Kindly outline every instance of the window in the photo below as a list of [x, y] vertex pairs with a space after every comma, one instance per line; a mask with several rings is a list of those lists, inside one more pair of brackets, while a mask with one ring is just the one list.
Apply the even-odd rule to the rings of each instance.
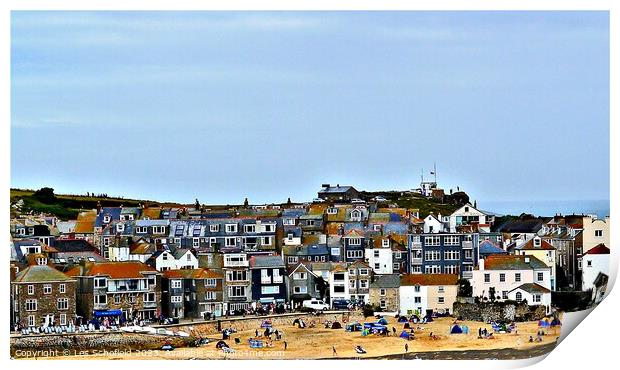
[[506, 300], [507, 298], [508, 300], [508, 291], [502, 291], [502, 299]]
[[218, 232], [219, 230], [219, 224], [211, 224], [209, 228], [210, 232]]
[[379, 250], [374, 250], [373, 253], [374, 251], [373, 256], [376, 258], [378, 258], [380, 254]]
[[515, 296], [517, 302], [521, 302], [522, 300], [522, 294], [521, 292], [517, 292]]
[[419, 287], [421, 286], [417, 285], [414, 287], [414, 292], [419, 293], [421, 288]]
[[59, 315], [60, 325], [62, 326], [67, 324], [67, 315], [65, 314], [61, 314]]
[[264, 224], [263, 227], [265, 232], [272, 233], [270, 232], [275, 232], [275, 224]]
[[445, 300], [445, 298], [443, 297], [438, 297], [438, 303], [440, 304], [444, 304]]
[[139, 227], [139, 226], [135, 228], [136, 232], [136, 233], [141, 234], [143, 234], [147, 232], [147, 227]]
[[105, 278], [95, 278], [94, 281], [94, 287], [97, 288], [103, 288], [107, 287], [107, 279]]
[[171, 302], [174, 303], [181, 303], [182, 301], [182, 296], [171, 296]]
[[440, 237], [438, 236], [427, 236], [423, 239], [425, 239], [425, 245], [428, 246], [439, 246], [440, 244]]
[[592, 260], [588, 260], [586, 261], [587, 263], [587, 267], [592, 267]]
[[505, 273], [500, 273], [499, 276], [499, 281], [501, 282], [505, 282]]
[[189, 251], [186, 255], [186, 259], [187, 261], [191, 261], [192, 259], [192, 255]]
[[206, 292], [205, 299], [208, 300], [215, 300], [217, 299], [217, 295], [216, 292], [211, 291], [207, 291], [209, 292]]
[[148, 293], [144, 293], [143, 297], [143, 301], [146, 302], [151, 302], [149, 303], [155, 302], [155, 300], [156, 296], [154, 292], [150, 292]]
[[288, 256], [288, 263], [291, 264], [296, 264], [298, 261], [298, 257], [294, 256]]
[[255, 233], [256, 231], [256, 225], [254, 224], [248, 224], [244, 225], [244, 232], [247, 233]]
[[116, 294], [115, 296], [114, 294], [114, 303], [116, 304], [120, 304], [121, 302], [121, 298], [122, 298], [120, 294]]
[[307, 287], [303, 286], [294, 286], [293, 289], [293, 293], [296, 294], [306, 294], [307, 292]]
[[360, 288], [364, 289], [368, 288], [368, 280], [360, 280]]
[[231, 286], [228, 291], [229, 293], [229, 297], [244, 297], [246, 294], [246, 287], [242, 286]]
[[444, 267], [444, 273], [449, 274], [458, 274], [459, 270], [458, 272], [459, 269], [457, 265], [447, 265], [445, 266]]
[[117, 232], [123, 232], [124, 230], [124, 224], [120, 223], [116, 225], [116, 228]]
[[452, 246], [461, 244], [460, 243], [460, 237], [457, 235], [452, 235], [448, 236], [445, 236], [444, 239], [444, 245], [450, 245]]
[[156, 285], [156, 277], [154, 276], [148, 276], [147, 281], [148, 286], [151, 287]]
[[34, 293], [34, 285], [28, 285], [27, 289], [28, 291], [28, 295], [33, 295]]
[[59, 293], [63, 294], [66, 293], [66, 284], [59, 284]]
[[361, 238], [349, 238], [349, 245], [356, 246], [361, 245]]
[[280, 287], [276, 285], [277, 286], [262, 286], [261, 289], [261, 294], [279, 294], [279, 289]]
[[225, 240], [225, 246], [228, 247], [232, 247], [236, 246], [236, 238], [234, 237], [226, 237]]
[[226, 223], [225, 228], [226, 233], [232, 233], [237, 232], [237, 224], [227, 224]]
[[199, 247], [200, 245], [200, 238], [196, 237], [192, 239], [193, 245], [192, 243], [193, 247]]
[[215, 287], [217, 284], [217, 280], [212, 278], [205, 280], [205, 286], [210, 287]]
[[425, 273], [430, 274], [440, 274], [441, 272], [441, 266], [437, 265], [426, 265], [425, 268]]
[[355, 280], [350, 280], [349, 283], [350, 288], [354, 289], [356, 287], [356, 283]]
[[393, 263], [393, 270], [400, 270], [400, 264], [398, 263]]
[[445, 290], [444, 286], [438, 286], [438, 292], [440, 293], [444, 293], [445, 291]]
[[152, 226], [153, 234], [164, 234], [165, 232], [165, 226]]
[[490, 283], [490, 274], [486, 273], [484, 275], [484, 282], [486, 283]]
[[380, 263], [378, 262], [376, 263], [374, 263], [374, 269], [376, 270], [380, 269]]
[[36, 311], [37, 309], [37, 300], [35, 299], [27, 299], [25, 302], [26, 311]]
[[167, 259], [168, 261], [168, 254], [167, 252], [163, 252], [162, 255], [162, 260], [166, 261]]
[[35, 326], [36, 324], [35, 320], [35, 316], [33, 315], [29, 315], [28, 318], [28, 325], [31, 326]]
[[519, 273], [515, 273], [515, 282], [521, 282], [521, 274]]
[[537, 281], [543, 281], [544, 277], [544, 273], [540, 272], [538, 272], [537, 275]]
[[60, 310], [68, 310], [69, 305], [68, 302], [68, 298], [58, 298], [57, 301], [57, 309]]
[[417, 304], [421, 303], [421, 297], [417, 296], [419, 297], [414, 297], [414, 303], [419, 303]]
[[171, 280], [171, 288], [173, 289], [177, 289], [182, 287], [182, 281], [180, 280]]
[[428, 261], [438, 261], [441, 259], [441, 255], [440, 251], [425, 251], [425, 260]]
[[352, 250], [354, 251], [349, 250], [348, 252], [347, 250], [347, 258], [363, 258], [363, 251], [361, 250]]
[[306, 226], [313, 226], [315, 225], [315, 221], [313, 220], [306, 220]]
[[195, 237], [199, 237], [201, 233], [201, 227], [199, 226], [195, 226], [193, 230], [192, 235]]
[[386, 301], [384, 300], [380, 300], [380, 307], [384, 309], [386, 308]]
[[362, 275], [368, 275], [369, 271], [368, 269], [359, 269], [359, 274]]
[[261, 242], [261, 245], [265, 245], [267, 246], [272, 244], [271, 239], [272, 241], [271, 237], [267, 236], [268, 237], [262, 237], [260, 238]]
[[533, 297], [533, 302], [536, 303], [540, 303], [541, 301], [541, 295], [539, 294], [535, 294], [531, 297]]
[[306, 280], [307, 276], [308, 275], [304, 272], [293, 273], [293, 280]]
[[595, 230], [595, 237], [602, 237], [603, 235], [603, 230]]
[[381, 288], [380, 291], [380, 296], [386, 296], [386, 290], [385, 288]]
[[376, 231], [381, 231], [381, 225], [379, 224], [374, 224], [373, 226], [373, 230]]
[[100, 294], [102, 295], [95, 295], [94, 298], [94, 303], [97, 304], [107, 304], [107, 296], [104, 294]]
[[452, 251], [449, 250], [444, 252], [444, 259], [447, 260], [460, 260], [460, 251], [456, 250], [452, 250]]

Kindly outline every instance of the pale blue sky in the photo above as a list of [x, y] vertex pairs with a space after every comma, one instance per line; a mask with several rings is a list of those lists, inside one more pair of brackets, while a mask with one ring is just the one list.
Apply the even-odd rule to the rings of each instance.
[[459, 185], [481, 204], [486, 200], [609, 199], [609, 24], [607, 12], [508, 12], [396, 12], [290, 13], [147, 12], [129, 13], [13, 12], [12, 17], [12, 61], [11, 186], [33, 188], [52, 186], [59, 192], [83, 193], [90, 191], [133, 197], [191, 202], [196, 196], [204, 203], [240, 203], [246, 195], [253, 203], [312, 199], [321, 183], [351, 184], [362, 190], [417, 188], [421, 169], [437, 164], [440, 184], [447, 189]]

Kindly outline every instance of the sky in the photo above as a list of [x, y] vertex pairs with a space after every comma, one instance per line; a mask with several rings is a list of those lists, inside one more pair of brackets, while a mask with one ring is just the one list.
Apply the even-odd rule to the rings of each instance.
[[609, 13], [605, 12], [53, 12], [12, 12], [11, 23], [11, 186], [34, 189], [49, 185], [59, 193], [100, 193], [152, 200], [222, 204], [241, 203], [246, 196], [253, 203], [311, 200], [323, 183], [354, 185], [359, 190], [417, 189], [423, 170], [425, 177], [436, 162], [438, 185], [446, 189], [459, 187], [482, 205], [484, 201], [609, 200]]

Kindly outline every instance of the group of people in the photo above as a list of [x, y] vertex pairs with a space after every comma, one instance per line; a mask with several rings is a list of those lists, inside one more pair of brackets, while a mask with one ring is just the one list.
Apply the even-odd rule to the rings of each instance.
[[486, 328], [479, 328], [478, 333], [478, 339], [493, 339], [493, 333], [488, 331], [488, 329]]

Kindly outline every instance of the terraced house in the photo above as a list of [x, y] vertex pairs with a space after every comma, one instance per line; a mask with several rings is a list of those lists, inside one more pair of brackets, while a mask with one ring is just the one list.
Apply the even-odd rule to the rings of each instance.
[[162, 310], [165, 316], [175, 318], [207, 318], [215, 316], [221, 316], [223, 313], [223, 308], [222, 275], [216, 272], [200, 268], [198, 269], [168, 270], [163, 273], [162, 282]]
[[472, 278], [472, 272], [478, 259], [478, 253], [479, 233], [423, 233], [409, 235], [409, 244], [411, 267], [411, 273], [416, 274], [455, 274], [467, 279]]
[[12, 325], [18, 325], [22, 327], [28, 327], [48, 325], [67, 325], [71, 323], [76, 324], [76, 280], [47, 265], [45, 260], [39, 260], [42, 264], [33, 265], [27, 267], [16, 275], [15, 279], [11, 281]]
[[77, 305], [79, 314], [88, 320], [94, 317], [109, 317], [126, 320], [139, 319], [155, 319], [161, 312], [161, 291], [160, 287], [161, 273], [146, 264], [136, 261], [126, 261], [122, 262], [104, 262], [86, 263], [76, 266], [66, 273], [77, 280]]

